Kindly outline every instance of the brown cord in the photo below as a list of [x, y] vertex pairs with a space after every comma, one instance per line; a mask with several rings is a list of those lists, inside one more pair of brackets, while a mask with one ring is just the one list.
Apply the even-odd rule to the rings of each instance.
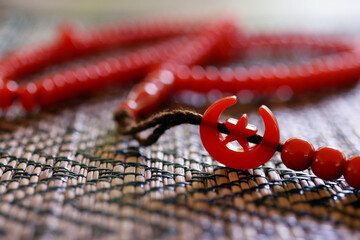
[[[127, 110], [123, 109], [116, 112], [114, 116], [115, 121], [118, 123], [118, 130], [120, 134], [127, 135], [132, 135], [138, 140], [139, 144], [143, 146], [147, 146], [152, 144], [156, 142], [165, 131], [175, 126], [183, 124], [187, 124], [200, 125], [203, 115], [193, 111], [187, 110], [174, 110], [161, 112], [152, 116], [145, 120], [141, 121], [137, 123], [135, 120]], [[257, 144], [261, 142], [264, 137], [259, 134], [255, 134], [255, 135], [248, 137], [247, 140], [252, 143]], [[226, 134], [230, 133], [225, 124], [219, 123], [217, 127], [220, 132]], [[151, 128], [155, 128], [148, 136], [144, 138], [140, 137], [140, 132], [150, 129]], [[277, 147], [277, 151], [281, 152], [283, 145], [281, 142]]]

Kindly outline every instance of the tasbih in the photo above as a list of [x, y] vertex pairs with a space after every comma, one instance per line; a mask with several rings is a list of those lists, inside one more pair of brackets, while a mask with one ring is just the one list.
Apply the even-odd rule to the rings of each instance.
[[[316, 176], [325, 180], [335, 180], [343, 175], [347, 183], [356, 189], [360, 189], [360, 155], [355, 155], [348, 159], [339, 149], [326, 146], [316, 150], [307, 140], [300, 138], [292, 138], [280, 144], [280, 134], [276, 118], [269, 108], [261, 105], [259, 112], [265, 124], [264, 136], [258, 135], [256, 126], [249, 124], [246, 113], [237, 120], [230, 117], [225, 123], [218, 123], [219, 115], [228, 107], [236, 103], [237, 96], [224, 97], [211, 105], [204, 115], [188, 110], [173, 110], [156, 114], [142, 121], [137, 120], [142, 117], [151, 114], [176, 92], [187, 90], [203, 93], [216, 90], [241, 96], [247, 93], [269, 97], [278, 95], [287, 97], [320, 90], [351, 86], [359, 80], [360, 72], [360, 55], [356, 46], [340, 39], [322, 36], [304, 35], [275, 35], [267, 34], [247, 35], [230, 19], [217, 19], [216, 21], [187, 23], [178, 21], [136, 22], [84, 30], [68, 24], [61, 26], [57, 38], [51, 42], [14, 51], [4, 55], [0, 61], [0, 107], [5, 110], [18, 102], [26, 112], [31, 112], [38, 108], [47, 108], [77, 97], [96, 93], [110, 86], [135, 84], [140, 81], [129, 93], [125, 101], [121, 103], [115, 113], [114, 117], [118, 124], [118, 132], [122, 134], [133, 135], [141, 145], [151, 145], [168, 129], [174, 126], [185, 123], [200, 125], [200, 137], [205, 148], [214, 159], [229, 167], [244, 170], [258, 167], [266, 162], [279, 150], [284, 165], [296, 171], [301, 171], [310, 167]], [[298, 49], [315, 49], [324, 55], [296, 63], [257, 66], [248, 68], [242, 67], [202, 67], [208, 63], [229, 62], [249, 49], [267, 49], [277, 50]], [[79, 66], [67, 68], [29, 81], [17, 82], [18, 79], [40, 71], [50, 66], [71, 60], [130, 47], [134, 49]], [[154, 129], [146, 138], [142, 138], [139, 133], [149, 129]], [[233, 140], [237, 142], [241, 147], [231, 144]]]

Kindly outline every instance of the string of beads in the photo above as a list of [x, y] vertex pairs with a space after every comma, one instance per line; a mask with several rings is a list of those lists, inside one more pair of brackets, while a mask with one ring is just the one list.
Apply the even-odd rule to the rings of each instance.
[[[330, 39], [321, 39], [308, 36], [284, 36], [258, 35], [246, 39], [238, 38], [230, 47], [232, 54], [254, 46], [258, 47], [285, 48], [291, 46], [299, 48], [304, 47], [317, 48], [332, 54], [324, 56], [304, 62], [285, 65], [272, 65], [249, 68], [222, 68], [187, 65], [176, 62], [162, 64], [161, 67], [149, 74], [142, 83], [131, 90], [126, 101], [120, 105], [115, 117], [119, 124], [119, 131], [124, 134], [131, 134], [136, 136], [141, 144], [151, 144], [157, 140], [166, 129], [182, 123], [200, 124], [199, 115], [184, 112], [180, 115], [178, 111], [159, 114], [148, 120], [135, 124], [135, 118], [151, 113], [171, 95], [180, 90], [192, 90], [198, 92], [206, 93], [214, 89], [238, 95], [243, 90], [251, 91], [255, 93], [270, 96], [275, 94], [280, 90], [287, 90], [294, 94], [299, 94], [319, 90], [342, 87], [349, 86], [357, 82], [360, 75], [360, 56], [355, 46], [348, 45], [344, 42]], [[344, 154], [339, 150], [332, 147], [322, 147], [315, 151], [314, 147], [305, 139], [293, 138], [279, 145], [278, 149], [281, 153], [281, 159], [288, 168], [299, 171], [311, 168], [315, 175], [325, 180], [335, 180], [343, 175], [350, 186], [360, 190], [360, 156], [356, 155], [347, 160]], [[139, 138], [138, 133], [153, 126], [157, 126], [152, 133], [145, 139]], [[254, 143], [259, 143], [259, 136], [255, 136], [247, 140]], [[162, 83], [170, 83], [165, 89]], [[223, 125], [223, 132], [227, 132]], [[229, 53], [224, 55], [229, 57]]]
[[[0, 59], [0, 108], [7, 109], [16, 101], [20, 101], [24, 109], [30, 112], [37, 106], [47, 107], [65, 100], [99, 91], [110, 85], [117, 84], [130, 84], [145, 74], [146, 70], [161, 61], [174, 51], [181, 48], [189, 39], [189, 34], [199, 31], [201, 24], [165, 21], [151, 22], [136, 22], [86, 30], [67, 24], [60, 26], [58, 37], [52, 42], [31, 46], [8, 53]], [[120, 54], [83, 66], [67, 69], [44, 76], [29, 82], [19, 82], [20, 78], [39, 72], [53, 65], [57, 65], [66, 61], [120, 48], [134, 46], [141, 43], [152, 42], [161, 40], [166, 41], [124, 54]]]
[[[250, 91], [255, 94], [259, 94], [267, 96], [272, 96], [285, 91], [292, 95], [314, 92], [320, 90], [350, 86], [358, 81], [360, 69], [360, 56], [355, 46], [343, 42], [315, 36], [307, 36], [287, 35], [283, 36], [275, 35], [259, 35], [251, 37], [237, 37], [237, 42], [228, 48], [226, 53], [223, 52], [223, 60], [225, 55], [229, 59], [228, 52], [237, 57], [245, 49], [252, 47], [271, 48], [278, 48], [282, 46], [286, 49], [292, 47], [300, 49], [305, 47], [319, 49], [325, 52], [331, 52], [332, 54], [323, 56], [303, 62], [297, 63], [272, 65], [258, 66], [248, 68], [242, 67], [237, 67], [233, 68], [227, 67], [219, 68], [212, 66], [205, 68], [199, 65], [183, 64], [177, 62], [164, 63], [156, 70], [148, 74], [142, 84], [132, 89], [128, 96], [127, 100], [120, 105], [118, 109], [127, 109], [135, 118], [139, 116], [148, 114], [155, 106], [150, 106], [153, 101], [159, 104], [155, 107], [164, 102], [159, 100], [153, 100], [153, 98], [157, 98], [157, 94], [161, 95], [167, 93], [170, 97], [175, 91], [186, 90], [190, 90], [203, 93], [207, 93], [214, 89], [233, 94], [240, 94], [244, 91]], [[156, 88], [156, 94], [141, 95], [140, 92], [145, 92], [162, 81], [169, 82], [174, 86], [170, 89]]]
[[[167, 128], [183, 123], [199, 124], [199, 115], [181, 112], [165, 114], [136, 124], [136, 119], [151, 113], [177, 91], [190, 90], [206, 93], [214, 89], [240, 95], [244, 90], [267, 96], [271, 96], [285, 91], [290, 94], [299, 94], [324, 89], [348, 86], [357, 82], [360, 74], [360, 55], [356, 46], [343, 41], [326, 37], [298, 35], [277, 35], [263, 34], [247, 36], [230, 20], [221, 20], [207, 24], [191, 24], [175, 22], [141, 23], [102, 28], [85, 31], [69, 25], [61, 26], [60, 35], [56, 41], [9, 53], [0, 60], [0, 107], [5, 110], [19, 100], [24, 109], [29, 112], [38, 106], [45, 108], [79, 96], [93, 94], [107, 87], [120, 84], [133, 84], [145, 78], [131, 90], [126, 100], [120, 104], [115, 114], [119, 131], [124, 134], [137, 134], [145, 129], [159, 125], [154, 131], [155, 135], [147, 144], [154, 142]], [[353, 156], [347, 160], [343, 152], [331, 147], [322, 147], [317, 150], [306, 140], [293, 137], [278, 147], [284, 164], [291, 169], [298, 171], [311, 167], [314, 174], [325, 180], [334, 180], [343, 175], [350, 186], [360, 190], [360, 156]], [[202, 67], [206, 63], [230, 61], [252, 48], [270, 48], [274, 50], [293, 48], [298, 49], [304, 48], [317, 49], [325, 55], [303, 62], [261, 66], [246, 68], [230, 68]], [[71, 59], [92, 55], [122, 47], [127, 47], [146, 42], [154, 43], [149, 46], [144, 46], [136, 50], [102, 59], [92, 63], [55, 72], [28, 82], [18, 82], [18, 79]], [[247, 139], [257, 144], [262, 138], [257, 135]], [[223, 124], [218, 127], [224, 133], [229, 132]]]

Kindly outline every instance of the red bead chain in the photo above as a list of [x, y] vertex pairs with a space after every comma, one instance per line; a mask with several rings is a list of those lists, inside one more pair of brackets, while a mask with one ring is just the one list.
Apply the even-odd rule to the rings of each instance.
[[0, 61], [0, 77], [4, 80], [9, 80], [20, 77], [31, 72], [37, 72], [53, 64], [57, 64], [67, 60], [77, 58], [86, 55], [90, 55], [99, 52], [116, 48], [133, 46], [135, 44], [165, 39], [171, 37], [193, 33], [199, 27], [196, 25], [177, 22], [165, 21], [158, 22], [136, 22], [124, 24], [86, 30], [78, 29], [77, 27], [67, 24], [60, 26], [59, 31], [58, 38], [54, 41], [50, 43], [43, 43], [37, 46], [29, 46], [25, 49], [21, 49], [7, 54]]
[[335, 180], [343, 175], [348, 184], [356, 189], [360, 189], [360, 155], [356, 155], [347, 160], [345, 154], [333, 147], [321, 147], [316, 151], [314, 151], [314, 147], [306, 140], [299, 138], [293, 138], [286, 141], [281, 151], [281, 158], [284, 164], [289, 168], [298, 171], [304, 170], [310, 167], [314, 174], [318, 177], [325, 180]]
[[[158, 63], [165, 57], [172, 52], [173, 48], [182, 44], [187, 35], [197, 31], [199, 25], [165, 21], [160, 22], [141, 22], [93, 29], [85, 31], [70, 25], [61, 26], [58, 38], [53, 42], [18, 50], [7, 54], [0, 59], [0, 107], [4, 109], [12, 105], [16, 97], [20, 100], [25, 110], [30, 111], [38, 104], [44, 107], [82, 94], [100, 90], [107, 85], [101, 80], [108, 79], [107, 83], [112, 84], [111, 78], [116, 82], [120, 82], [124, 79], [132, 80], [145, 73], [147, 68]], [[126, 55], [122, 54], [85, 66], [56, 73], [28, 83], [17, 85], [16, 79], [42, 70], [47, 67], [72, 59], [105, 51], [118, 47], [127, 47], [139, 43], [165, 39], [180, 35], [179, 39], [145, 48]], [[61, 94], [67, 92], [72, 94]]]
[[[224, 68], [193, 66], [179, 62], [168, 64], [162, 64], [159, 69], [148, 75], [144, 82], [133, 89], [128, 96], [127, 100], [120, 105], [118, 109], [127, 109], [135, 117], [150, 113], [176, 90], [191, 90], [205, 93], [215, 89], [236, 94], [243, 89], [250, 90], [258, 94], [273, 95], [282, 87], [287, 87], [295, 94], [323, 89], [324, 87], [331, 88], [353, 84], [358, 81], [360, 73], [360, 56], [355, 47], [345, 42], [324, 38], [313, 38], [309, 36], [278, 36], [260, 35], [243, 39], [227, 49], [228, 54], [231, 50], [238, 51], [252, 47], [270, 47], [274, 48], [285, 47], [313, 47], [332, 54], [302, 63], [285, 65], [283, 64], [271, 66], [247, 68]], [[334, 180], [343, 175], [350, 186], [360, 190], [360, 177], [356, 174], [360, 173], [360, 157], [356, 156], [347, 161], [345, 155], [340, 151], [331, 147], [323, 147], [315, 151], [313, 147], [307, 140], [296, 138], [288, 140], [283, 146], [281, 153], [281, 157], [284, 164], [291, 169], [299, 171], [311, 168], [315, 175], [325, 180]], [[223, 56], [230, 56], [225, 54]]]
[[[31, 90], [34, 104], [37, 100], [40, 106], [45, 107], [50, 106], [56, 103], [73, 98], [77, 96], [92, 94], [112, 85], [119, 84], [126, 85], [142, 78], [150, 68], [159, 63], [164, 58], [171, 54], [177, 49], [187, 43], [187, 38], [183, 38], [170, 40], [162, 43], [134, 51], [127, 54], [121, 54], [92, 63], [58, 72], [40, 79], [35, 82], [35, 88]], [[24, 107], [29, 104], [24, 93], [20, 93], [19, 97]], [[68, 92], [68, 94], [63, 94], [60, 92]], [[27, 90], [27, 97], [29, 94], [29, 90]]]
[[[129, 92], [127, 100], [120, 105], [118, 109], [126, 109], [136, 118], [141, 115], [147, 114], [151, 112], [172, 95], [175, 90], [182, 89], [177, 84], [177, 80], [174, 75], [175, 73], [173, 67], [182, 64], [190, 65], [195, 64], [204, 63], [215, 57], [219, 58], [223, 57], [216, 48], [221, 48], [221, 51], [225, 52], [229, 51], [228, 39], [237, 32], [233, 23], [226, 21], [225, 22], [211, 25], [198, 33], [182, 47], [177, 49], [173, 54], [166, 58], [163, 58], [163, 62], [158, 69], [147, 75], [143, 82]], [[189, 87], [194, 88], [193, 84], [189, 84]]]
[[[0, 107], [5, 109], [11, 106], [15, 100], [19, 100], [26, 111], [30, 111], [37, 106], [47, 107], [78, 96], [92, 94], [112, 85], [134, 83], [144, 77], [143, 81], [129, 92], [128, 99], [119, 105], [119, 110], [124, 109], [135, 118], [152, 112], [176, 91], [183, 90], [191, 90], [199, 92], [208, 92], [215, 89], [236, 94], [243, 90], [251, 91], [255, 94], [273, 95], [284, 89], [296, 94], [323, 89], [349, 85], [357, 82], [360, 74], [360, 55], [354, 45], [331, 38], [300, 35], [261, 35], [245, 36], [236, 26], [233, 21], [222, 20], [204, 25], [175, 22], [138, 23], [92, 29], [85, 31], [70, 25], [63, 25], [56, 41], [9, 53], [0, 60]], [[304, 139], [293, 138], [284, 143], [281, 152], [281, 157], [285, 166], [298, 171], [311, 167], [315, 175], [325, 180], [334, 180], [343, 175], [350, 186], [360, 190], [360, 156], [354, 156], [347, 160], [342, 151], [329, 147], [322, 147], [315, 151], [313, 146]], [[198, 65], [216, 61], [228, 61], [244, 54], [248, 50], [254, 48], [270, 48], [275, 51], [290, 48], [298, 49], [305, 48], [316, 49], [328, 55], [299, 63], [271, 65], [247, 68], [229, 68], [203, 67]], [[30, 82], [18, 84], [16, 79], [44, 69], [50, 65], [58, 64], [67, 60], [145, 42], [163, 41], [125, 54], [120, 54], [78, 67], [73, 67], [44, 76]]]
[[[69, 29], [63, 30], [60, 40], [56, 43], [34, 48], [29, 51], [19, 50], [4, 56], [0, 61], [0, 107], [5, 109], [12, 105], [17, 97], [26, 111], [30, 111], [36, 106], [47, 107], [59, 102], [73, 98], [77, 96], [96, 92], [110, 85], [119, 83], [124, 84], [133, 83], [134, 80], [139, 79], [147, 72], [149, 68], [159, 63], [165, 58], [174, 53], [175, 49], [179, 49], [189, 41], [187, 36], [181, 36], [176, 39], [170, 40], [124, 54], [119, 54], [87, 65], [59, 71], [28, 83], [18, 85], [13, 79], [35, 72], [39, 71], [52, 64], [59, 63], [67, 59], [95, 53], [117, 45], [126, 46], [142, 41], [150, 41], [183, 34], [196, 30], [194, 27], [176, 24], [173, 29], [171, 23], [167, 23], [162, 26], [158, 23], [154, 25], [148, 23], [143, 25], [137, 24], [123, 28], [94, 30], [78, 36], [73, 34]], [[100, 32], [109, 38], [99, 38]]]
[[[284, 64], [262, 66], [247, 68], [242, 67], [234, 68], [225, 67], [225, 68], [194, 66], [190, 60], [185, 65], [180, 61], [174, 61], [170, 64], [163, 64], [156, 72], [166, 71], [171, 72], [172, 77], [172, 91], [187, 90], [192, 90], [198, 92], [206, 93], [214, 89], [234, 94], [238, 94], [242, 90], [252, 91], [254, 93], [269, 96], [278, 94], [282, 90], [286, 90], [291, 94], [299, 94], [312, 91], [323, 90], [325, 85], [327, 89], [331, 88], [344, 87], [356, 83], [360, 74], [360, 56], [354, 46], [341, 41], [332, 40], [327, 38], [311, 37], [309, 36], [300, 38], [292, 35], [281, 37], [277, 35], [273, 36], [266, 35], [244, 38], [243, 42], [239, 40], [231, 46], [223, 47], [223, 59], [227, 56], [229, 52], [236, 52], [241, 53], [244, 48], [255, 46], [261, 47], [280, 46], [312, 47], [317, 47], [326, 52], [337, 52], [339, 53], [321, 57], [301, 63], [284, 65]], [[152, 103], [155, 97], [151, 94], [139, 96], [141, 92], [146, 92], [146, 82], [150, 83], [157, 80], [156, 74], [150, 74], [141, 85], [135, 87], [130, 93], [127, 100], [119, 106], [119, 109], [127, 108], [135, 117], [149, 113], [146, 109], [152, 109], [155, 107], [149, 105], [159, 105], [165, 101], [159, 100], [155, 100], [156, 104]], [[235, 34], [218, 36], [224, 41], [231, 39], [238, 33], [236, 31]], [[175, 58], [181, 59], [178, 53]], [[181, 54], [186, 55], [185, 49]], [[168, 92], [168, 97], [173, 93]], [[208, 52], [209, 56], [214, 53]], [[138, 108], [134, 106], [142, 106]]]

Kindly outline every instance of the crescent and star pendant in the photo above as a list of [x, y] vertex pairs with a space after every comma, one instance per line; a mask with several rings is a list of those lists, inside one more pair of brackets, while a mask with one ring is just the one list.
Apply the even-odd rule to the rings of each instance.
[[[280, 136], [279, 127], [276, 118], [270, 109], [263, 105], [259, 108], [259, 113], [264, 122], [265, 130], [263, 138], [260, 143], [250, 147], [247, 138], [256, 134], [257, 130], [255, 126], [248, 124], [248, 118], [246, 114], [243, 114], [238, 120], [230, 118], [226, 121], [225, 125], [230, 133], [224, 138], [217, 128], [220, 115], [228, 107], [235, 104], [237, 99], [236, 96], [228, 96], [217, 101], [208, 108], [203, 117], [200, 126], [200, 134], [202, 142], [205, 148], [212, 157], [219, 162], [231, 168], [244, 170], [259, 167], [268, 161], [274, 154], [280, 141]], [[236, 141], [241, 145], [242, 149], [232, 144], [233, 141]]]

